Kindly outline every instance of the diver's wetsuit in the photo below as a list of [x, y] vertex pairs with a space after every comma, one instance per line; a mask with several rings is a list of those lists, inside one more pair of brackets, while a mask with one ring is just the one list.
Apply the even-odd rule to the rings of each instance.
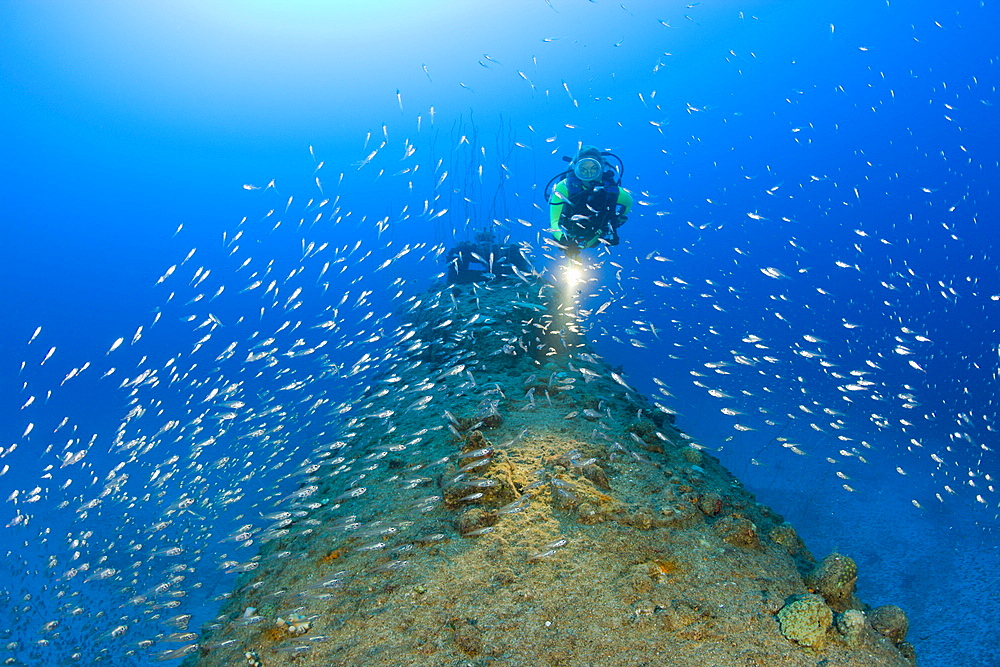
[[633, 204], [633, 199], [630, 193], [616, 184], [614, 172], [609, 170], [604, 172], [602, 181], [595, 183], [584, 183], [573, 172], [554, 186], [550, 200], [550, 230], [556, 240], [570, 248], [590, 248], [598, 245], [603, 238], [612, 245], [618, 245], [617, 229], [621, 217], [628, 214]]

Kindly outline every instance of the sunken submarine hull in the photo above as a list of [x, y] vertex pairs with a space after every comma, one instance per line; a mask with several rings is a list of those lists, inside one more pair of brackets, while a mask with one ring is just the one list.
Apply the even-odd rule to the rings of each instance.
[[184, 665], [568, 665], [775, 665], [908, 666], [915, 662], [898, 620], [884, 623], [854, 595], [857, 571], [848, 557], [834, 554], [817, 564], [790, 524], [761, 504], [714, 458], [678, 428], [668, 410], [647, 400], [596, 354], [577, 325], [572, 297], [536, 277], [439, 287], [411, 301], [387, 358], [387, 370], [353, 403], [339, 440], [319, 446], [304, 466], [301, 487], [278, 509], [279, 520], [253, 537], [258, 553], [246, 564], [220, 614], [203, 632], [199, 648]]

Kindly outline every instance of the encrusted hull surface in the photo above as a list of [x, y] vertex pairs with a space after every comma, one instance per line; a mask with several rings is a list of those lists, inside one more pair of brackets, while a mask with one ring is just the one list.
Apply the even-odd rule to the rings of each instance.
[[222, 614], [206, 632], [200, 650], [185, 665], [570, 665], [760, 665], [907, 666], [909, 646], [876, 633], [867, 622], [848, 630], [842, 612], [865, 609], [848, 581], [831, 604], [832, 625], [802, 639], [779, 621], [778, 611], [808, 591], [806, 580], [817, 564], [791, 526], [756, 499], [700, 444], [682, 432], [667, 409], [644, 398], [590, 348], [577, 325], [571, 297], [544, 283], [521, 279], [439, 289], [410, 304], [391, 367], [358, 400], [340, 440], [321, 444], [303, 471], [302, 492], [277, 509], [290, 515], [254, 538], [260, 551], [240, 576]]

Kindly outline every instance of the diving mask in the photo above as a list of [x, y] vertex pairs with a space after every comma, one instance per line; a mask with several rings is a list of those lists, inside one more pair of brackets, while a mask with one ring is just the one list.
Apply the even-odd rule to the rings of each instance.
[[576, 176], [583, 181], [594, 181], [602, 179], [603, 167], [600, 161], [590, 157], [577, 160], [574, 165], [573, 170]]

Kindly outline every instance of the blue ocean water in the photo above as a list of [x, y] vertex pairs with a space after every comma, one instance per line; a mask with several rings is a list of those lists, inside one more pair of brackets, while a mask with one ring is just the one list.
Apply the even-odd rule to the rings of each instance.
[[350, 397], [380, 370], [396, 311], [443, 272], [441, 250], [484, 226], [531, 246], [534, 265], [558, 278], [563, 260], [547, 240], [543, 186], [581, 142], [615, 150], [637, 202], [617, 248], [589, 254], [580, 312], [600, 351], [636, 385], [679, 414], [677, 423], [794, 525], [817, 556], [839, 550], [859, 562], [861, 599], [905, 608], [921, 664], [993, 664], [1000, 602], [989, 592], [998, 561], [996, 396], [998, 356], [996, 45], [989, 32], [999, 16], [993, 4], [849, 1], [827, 6], [791, 2], [619, 3], [561, 1], [408, 3], [385, 0], [369, 3], [178, 2], [155, 7], [125, 3], [12, 2], [0, 8], [0, 109], [6, 130], [0, 212], [3, 336], [0, 352], [0, 435], [3, 645], [13, 664], [143, 664], [196, 641], [165, 637], [211, 618], [237, 567], [256, 552], [233, 539], [295, 488], [296, 467], [350, 419]]

